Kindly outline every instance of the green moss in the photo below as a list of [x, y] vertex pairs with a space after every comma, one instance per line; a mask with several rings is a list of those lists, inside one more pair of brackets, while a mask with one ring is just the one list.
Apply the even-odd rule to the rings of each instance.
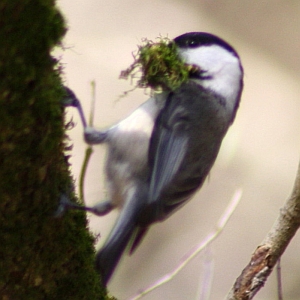
[[156, 91], [174, 90], [189, 79], [189, 75], [191, 71], [197, 71], [197, 67], [186, 64], [181, 60], [178, 54], [178, 49], [175, 43], [167, 38], [159, 38], [157, 43], [144, 38], [142, 46], [138, 46], [138, 51], [136, 55], [134, 55], [134, 62], [125, 70], [121, 72], [120, 78], [128, 79], [129, 78], [134, 79], [139, 78], [137, 81], [136, 87], [145, 88], [150, 88]]
[[94, 240], [88, 231], [86, 217], [82, 212], [70, 212], [62, 218], [55, 218], [54, 213], [58, 206], [60, 194], [68, 189], [72, 184], [66, 152], [66, 141], [63, 109], [60, 102], [63, 95], [62, 85], [57, 61], [51, 57], [50, 53], [53, 47], [59, 44], [66, 30], [63, 18], [55, 6], [55, 1], [45, 0], [0, 0], [0, 7], [0, 169], [0, 240], [0, 299], [105, 299], [105, 291], [101, 289], [99, 277], [94, 268]]

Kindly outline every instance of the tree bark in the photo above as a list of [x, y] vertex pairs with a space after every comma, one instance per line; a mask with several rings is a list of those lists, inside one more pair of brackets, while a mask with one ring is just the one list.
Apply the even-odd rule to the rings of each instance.
[[33, 299], [106, 299], [105, 290], [100, 284], [100, 279], [94, 268], [95, 251], [93, 246], [94, 240], [87, 228], [87, 221], [84, 213], [76, 211], [69, 212], [59, 219], [55, 216], [61, 194], [70, 192], [72, 184], [68, 161], [63, 109], [61, 103], [63, 92], [58, 62], [50, 54], [51, 49], [60, 42], [66, 31], [64, 20], [55, 5], [55, 1], [47, 0], [0, 0], [0, 225], [0, 300]]

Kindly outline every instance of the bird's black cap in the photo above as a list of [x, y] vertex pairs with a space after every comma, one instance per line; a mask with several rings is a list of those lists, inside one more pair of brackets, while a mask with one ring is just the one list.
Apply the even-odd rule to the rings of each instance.
[[174, 41], [179, 48], [196, 48], [200, 46], [218, 45], [224, 48], [228, 51], [232, 53], [237, 57], [238, 57], [238, 55], [234, 48], [226, 42], [218, 37], [212, 34], [204, 32], [190, 32], [179, 36], [174, 39]]

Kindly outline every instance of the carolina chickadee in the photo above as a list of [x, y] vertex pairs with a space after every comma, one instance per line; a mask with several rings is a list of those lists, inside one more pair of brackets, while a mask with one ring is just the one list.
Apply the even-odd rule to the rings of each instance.
[[96, 266], [102, 276], [105, 285], [109, 281], [126, 247], [130, 244], [130, 253], [136, 248], [152, 223], [164, 220], [187, 202], [202, 185], [216, 158], [223, 138], [234, 119], [240, 101], [243, 85], [243, 69], [237, 52], [226, 42], [212, 34], [200, 32], [192, 32], [181, 35], [174, 39], [182, 60], [188, 64], [199, 67], [200, 72], [191, 72], [189, 81], [174, 91], [155, 94], [126, 118], [114, 126], [102, 131], [87, 127], [80, 104], [73, 92], [68, 89], [69, 101], [66, 105], [76, 106], [79, 110], [85, 129], [84, 136], [88, 144], [106, 144], [108, 152], [106, 163], [106, 173], [109, 201], [103, 202], [93, 207], [81, 207], [98, 215], [104, 215], [116, 208], [120, 208], [120, 214], [107, 240], [101, 250], [97, 253]]

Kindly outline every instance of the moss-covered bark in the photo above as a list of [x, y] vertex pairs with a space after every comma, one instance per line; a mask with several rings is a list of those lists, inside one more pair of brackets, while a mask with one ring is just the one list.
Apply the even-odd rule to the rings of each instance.
[[63, 18], [55, 6], [55, 1], [47, 0], [0, 0], [0, 296], [0, 300], [37, 299], [105, 299], [104, 292], [101, 288], [99, 277], [94, 269], [94, 256], [93, 239], [87, 229], [87, 222], [83, 212], [71, 212], [60, 218], [55, 218], [54, 214], [58, 206], [60, 193], [67, 190], [71, 182], [65, 150], [65, 138], [63, 112], [60, 102], [63, 94], [57, 63], [50, 55], [51, 49], [60, 42], [66, 30]]

